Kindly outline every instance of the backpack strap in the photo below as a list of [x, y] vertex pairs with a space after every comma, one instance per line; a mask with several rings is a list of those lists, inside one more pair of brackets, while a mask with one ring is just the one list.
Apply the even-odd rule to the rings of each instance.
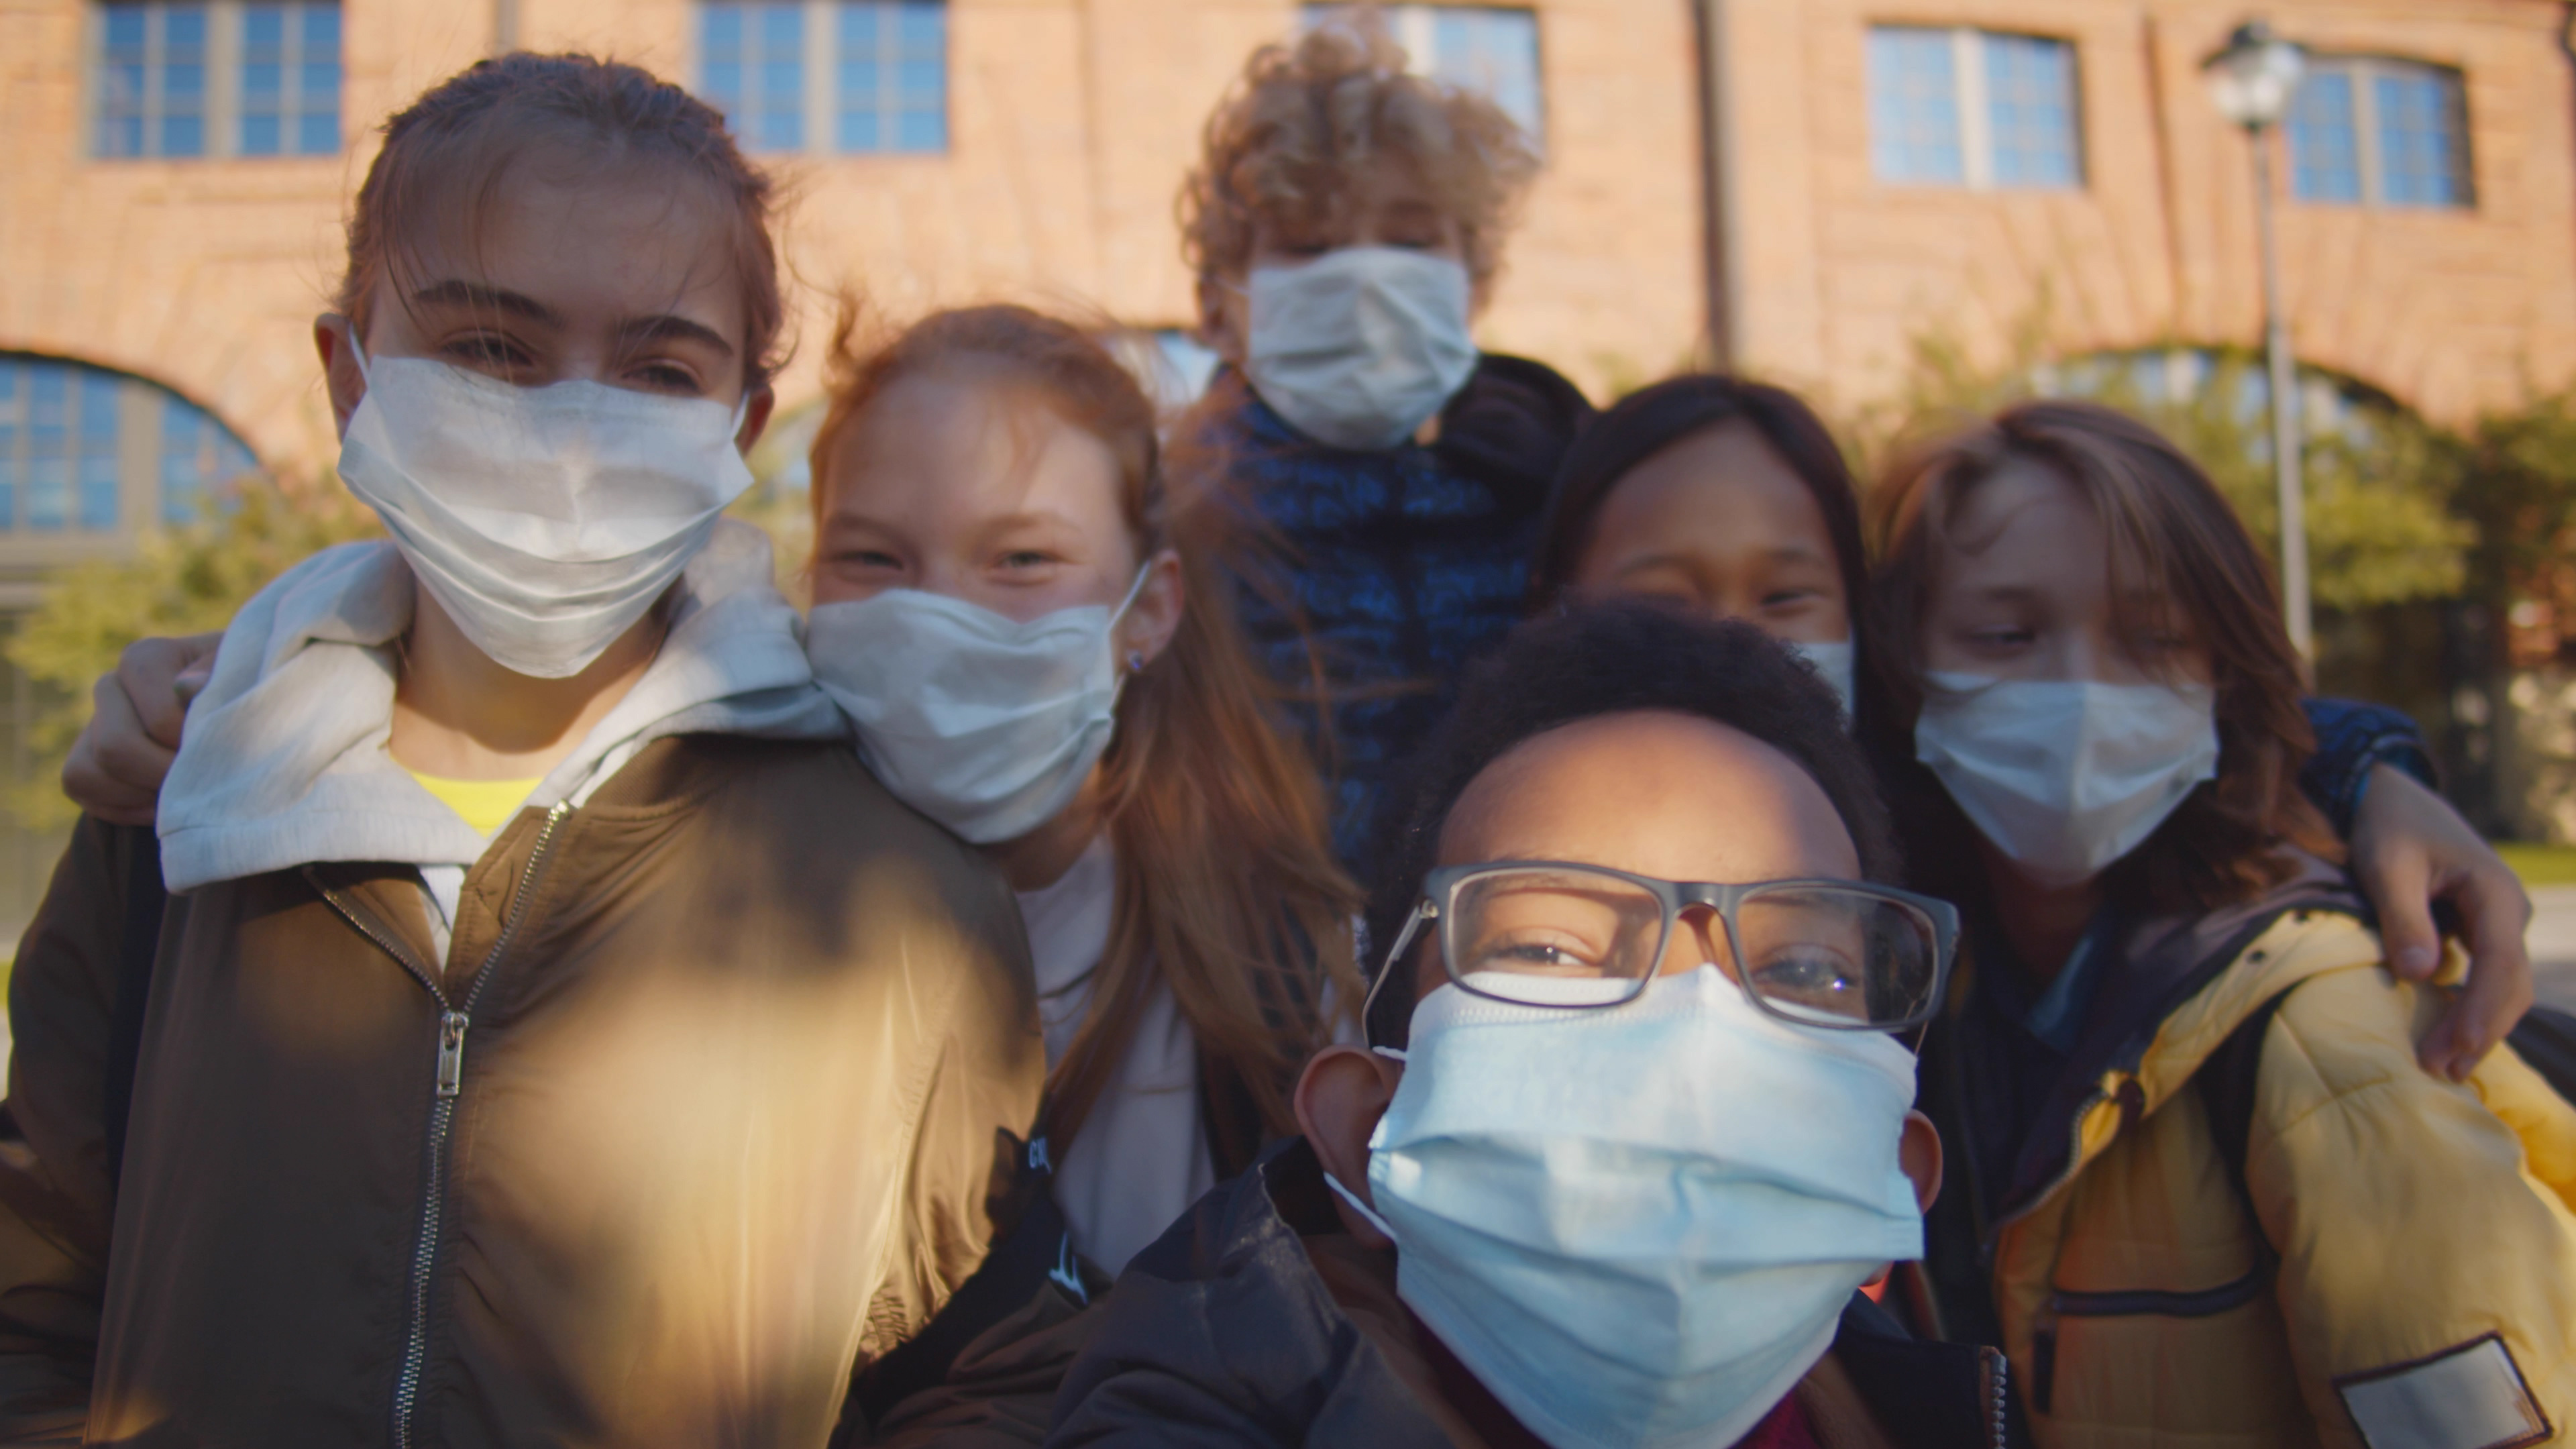
[[2216, 1154], [2255, 1234], [2258, 1252], [2257, 1273], [2268, 1275], [2278, 1264], [2277, 1254], [2264, 1230], [2247, 1181], [2247, 1162], [2262, 1049], [2269, 1027], [2295, 984], [2265, 1001], [2244, 1019], [2194, 1073], [2193, 1082], [2203, 1104]]
[[2507, 1036], [2506, 1043], [2514, 1053], [2543, 1078], [2560, 1097], [2576, 1103], [2576, 1016], [2549, 1006], [2535, 1004]]
[[[865, 1425], [875, 1425], [908, 1396], [946, 1381], [957, 1358], [976, 1338], [1023, 1308], [1052, 1285], [1078, 1304], [1088, 1305], [1092, 1290], [1071, 1241], [1067, 1222], [1055, 1200], [1047, 1137], [1041, 1133], [1026, 1143], [1013, 1196], [1023, 1205], [1018, 1221], [994, 1242], [985, 1260], [918, 1333], [875, 1361], [861, 1375], [850, 1396]], [[845, 1413], [844, 1430], [853, 1427]]]
[[123, 849], [128, 871], [115, 995], [103, 1073], [103, 1121], [107, 1165], [112, 1190], [119, 1184], [144, 1024], [167, 900], [156, 830], [149, 826], [111, 826]]

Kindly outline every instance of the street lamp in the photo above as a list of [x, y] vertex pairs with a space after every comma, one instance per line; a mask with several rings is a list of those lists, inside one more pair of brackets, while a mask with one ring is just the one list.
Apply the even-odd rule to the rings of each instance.
[[2203, 73], [2220, 113], [2247, 132], [2253, 155], [2265, 320], [2265, 341], [2279, 517], [2283, 605], [2288, 635], [2303, 660], [2313, 660], [2312, 627], [2302, 471], [2302, 447], [2294, 362], [2282, 298], [2268, 133], [2285, 115], [2307, 66], [2300, 46], [2274, 36], [2266, 23], [2257, 19], [2239, 26], [2226, 47], [2203, 63]]

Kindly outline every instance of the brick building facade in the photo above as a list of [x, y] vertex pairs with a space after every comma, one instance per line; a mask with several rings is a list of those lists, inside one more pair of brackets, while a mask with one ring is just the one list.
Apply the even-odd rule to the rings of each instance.
[[[510, 47], [585, 49], [642, 63], [723, 102], [793, 194], [787, 241], [805, 350], [780, 381], [786, 413], [813, 399], [832, 294], [855, 287], [897, 320], [936, 305], [998, 298], [1082, 307], [1141, 332], [1178, 336], [1193, 316], [1173, 207], [1204, 118], [1252, 50], [1312, 17], [1298, 0], [8, 0], [0, 4], [0, 629], [60, 562], [118, 552], [141, 526], [191, 515], [203, 490], [248, 462], [315, 475], [335, 452], [308, 333], [338, 274], [341, 217], [387, 110], [479, 56]], [[2054, 355], [2255, 341], [2259, 310], [2249, 149], [2205, 95], [2198, 68], [2256, 0], [1504, 0], [1393, 6], [1392, 21], [1425, 69], [1493, 87], [1537, 131], [1547, 160], [1481, 333], [1488, 346], [1550, 360], [1599, 396], [1709, 358], [1802, 387], [1846, 417], [1898, 384], [1912, 340], [1937, 331], [1992, 365], [2035, 320]], [[2319, 60], [2277, 168], [2293, 327], [2303, 358], [2449, 422], [2576, 376], [2576, 76], [2560, 0], [2267, 0], [2258, 9]], [[24, 689], [0, 678], [0, 713], [23, 708]], [[0, 775], [19, 734], [0, 719]]]
[[[2258, 315], [2248, 154], [2204, 96], [2196, 68], [2246, 12], [2232, 0], [1534, 0], [1524, 7], [1402, 7], [1523, 17], [1547, 162], [1483, 332], [1488, 345], [1550, 359], [1598, 394], [1708, 355], [1812, 388], [1843, 409], [1885, 390], [1914, 336], [1942, 329], [1988, 357], [2036, 313], [2059, 352], [2253, 339]], [[347, 0], [341, 5], [0, 0], [0, 125], [11, 159], [0, 179], [0, 352], [73, 359], [167, 386], [220, 420], [267, 463], [313, 470], [332, 454], [307, 331], [337, 273], [340, 214], [387, 109], [477, 56], [507, 45], [592, 48], [708, 88], [711, 10], [838, 12], [842, 0], [728, 6], [700, 0]], [[929, 144], [854, 154], [823, 133], [765, 152], [795, 193], [789, 247], [812, 337], [838, 288], [856, 286], [890, 314], [996, 296], [1088, 306], [1143, 330], [1186, 327], [1192, 303], [1173, 224], [1173, 199], [1203, 118], [1251, 49], [1300, 23], [1294, 0], [859, 0], [867, 8], [935, 12], [936, 127]], [[2325, 53], [2422, 62], [2457, 77], [2468, 201], [2454, 205], [2313, 204], [2294, 198], [2283, 212], [2294, 325], [2303, 357], [2451, 419], [2576, 372], [2576, 90], [2555, 0], [2275, 0], [2275, 28]], [[1886, 85], [1871, 72], [1876, 38], [1889, 31], [2037, 38], [2062, 52], [2072, 176], [1891, 179], [1872, 150]], [[239, 81], [253, 13], [332, 11], [337, 125], [323, 154], [243, 154]], [[155, 11], [203, 13], [199, 155], [112, 154], [111, 16]], [[814, 388], [812, 348], [782, 383], [790, 407]], [[827, 14], [797, 37], [832, 46]], [[800, 99], [827, 133], [831, 106]]]

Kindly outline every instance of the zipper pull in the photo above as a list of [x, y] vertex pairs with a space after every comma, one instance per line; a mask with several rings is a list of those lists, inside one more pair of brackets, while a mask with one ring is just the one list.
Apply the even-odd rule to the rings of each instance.
[[451, 1099], [459, 1094], [466, 1032], [470, 1021], [463, 1012], [451, 1010], [443, 1013], [440, 1019], [440, 1033], [437, 1069], [437, 1096]]

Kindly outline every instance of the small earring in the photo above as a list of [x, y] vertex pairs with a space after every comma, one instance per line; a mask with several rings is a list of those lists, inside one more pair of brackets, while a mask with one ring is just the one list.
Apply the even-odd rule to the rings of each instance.
[[1131, 649], [1126, 656], [1126, 664], [1130, 674], [1141, 674], [1147, 662], [1145, 657], [1140, 650]]

